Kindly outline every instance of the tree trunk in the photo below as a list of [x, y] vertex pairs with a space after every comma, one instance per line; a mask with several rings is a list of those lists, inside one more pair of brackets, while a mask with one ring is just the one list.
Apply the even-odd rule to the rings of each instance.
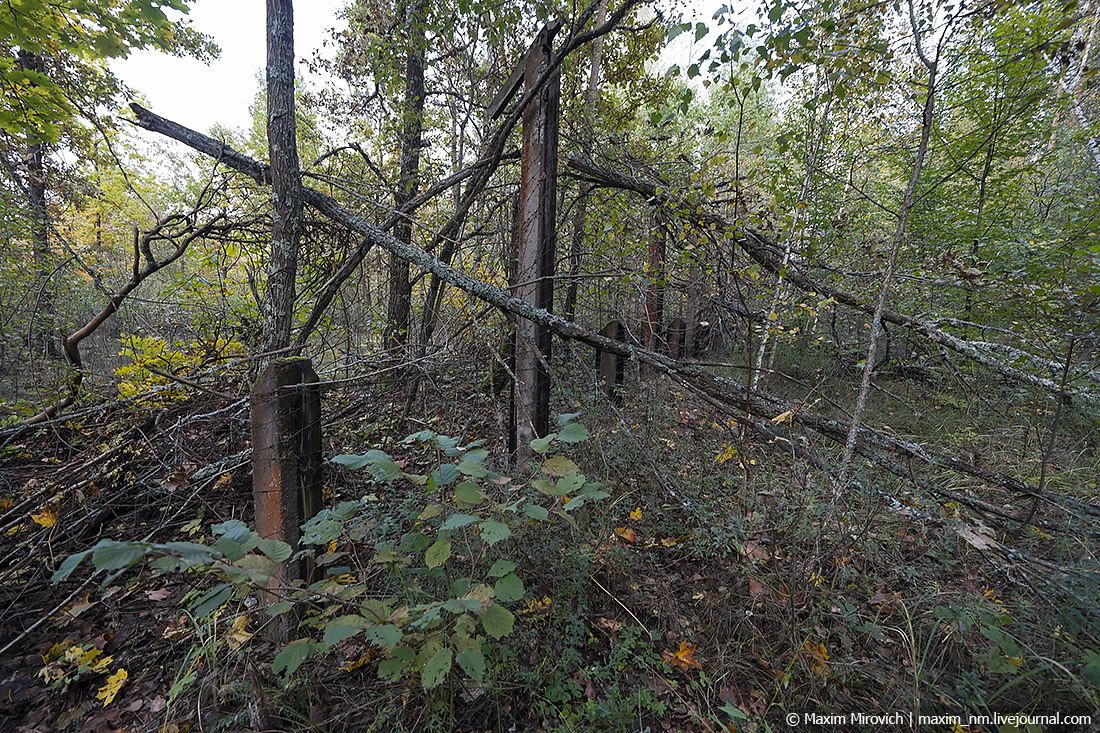
[[299, 163], [297, 149], [294, 86], [293, 0], [267, 0], [267, 132], [273, 193], [273, 217], [266, 296], [265, 351], [274, 351], [289, 346], [296, 297], [295, 284], [302, 215]]
[[[569, 279], [564, 306], [565, 318], [571, 321], [575, 320], [585, 230], [587, 215], [587, 204], [591, 189], [590, 185], [581, 183], [579, 197], [573, 219], [573, 233], [570, 254]], [[602, 38], [596, 38], [590, 48], [590, 73], [586, 100], [584, 140], [585, 145], [591, 146], [594, 135], [593, 129], [597, 103]], [[601, 26], [606, 22], [607, 0], [601, 0], [598, 12], [597, 26]]]
[[[26, 191], [31, 217], [31, 240], [35, 270], [35, 283], [38, 289], [35, 299], [35, 308], [30, 317], [29, 341], [36, 353], [55, 359], [60, 355], [56, 338], [56, 308], [54, 290], [51, 281], [51, 255], [49, 243], [49, 217], [46, 200], [45, 148], [39, 140], [29, 139], [24, 155], [24, 164], [27, 172]], [[20, 50], [17, 63], [26, 70], [40, 73], [44, 73], [44, 63], [39, 55]]]
[[[423, 114], [425, 99], [424, 70], [424, 50], [426, 46], [426, 18], [427, 0], [414, 0], [408, 11], [406, 30], [408, 47], [406, 61], [406, 83], [398, 189], [395, 198], [395, 208], [399, 209], [413, 197], [419, 185], [419, 166], [423, 127]], [[389, 262], [389, 294], [385, 348], [398, 357], [408, 343], [411, 307], [411, 287], [409, 263], [390, 253]], [[410, 218], [402, 217], [394, 228], [394, 237], [407, 245], [412, 242], [412, 224]]]

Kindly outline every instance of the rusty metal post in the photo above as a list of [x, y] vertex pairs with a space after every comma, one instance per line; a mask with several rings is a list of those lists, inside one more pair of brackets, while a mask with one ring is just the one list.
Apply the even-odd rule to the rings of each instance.
[[[301, 525], [318, 512], [321, 506], [321, 464], [320, 391], [316, 385], [318, 378], [309, 359], [275, 359], [258, 378], [251, 397], [253, 463], [253, 486], [256, 531], [262, 538], [281, 540], [297, 550]], [[269, 586], [270, 590], [295, 580], [311, 582], [313, 567], [304, 563], [284, 565], [281, 576], [273, 577]], [[276, 600], [273, 593], [267, 593], [264, 602]]]
[[[596, 366], [604, 390], [610, 400], [616, 405], [621, 405], [623, 400], [622, 389], [624, 383], [625, 369], [625, 357], [596, 348]], [[612, 320], [600, 331], [600, 335], [621, 342], [625, 341], [625, 330], [622, 324], [616, 320]]]
[[[519, 208], [519, 233], [513, 291], [516, 296], [549, 311], [553, 310], [553, 277], [555, 273], [556, 231], [556, 198], [560, 77], [556, 70], [523, 112], [522, 169]], [[514, 335], [514, 374], [510, 446], [517, 464], [531, 458], [530, 441], [549, 432], [550, 376], [547, 367], [551, 350], [550, 331], [524, 319], [515, 319], [513, 323]], [[542, 29], [533, 43], [522, 66], [525, 94], [533, 90], [538, 79], [548, 67], [552, 56], [552, 39], [562, 24], [557, 20]]]

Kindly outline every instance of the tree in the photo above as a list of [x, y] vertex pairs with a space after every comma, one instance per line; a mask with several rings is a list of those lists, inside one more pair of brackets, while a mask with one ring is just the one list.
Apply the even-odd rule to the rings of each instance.
[[269, 353], [289, 346], [295, 305], [297, 264], [302, 222], [299, 162], [297, 147], [294, 81], [293, 0], [267, 0], [267, 134], [273, 193], [273, 215], [266, 295], [265, 299], [264, 350]]
[[[427, 0], [411, 0], [406, 10], [405, 36], [407, 45], [404, 106], [402, 112], [401, 150], [395, 206], [398, 210], [414, 196], [419, 184], [420, 151], [422, 146], [424, 106], [425, 100], [424, 56], [427, 40]], [[390, 285], [386, 337], [386, 348], [395, 354], [407, 345], [411, 318], [411, 286], [408, 263], [392, 253], [389, 260], [389, 281]], [[395, 238], [407, 244], [412, 242], [412, 223], [408, 217], [403, 217], [394, 229]]]

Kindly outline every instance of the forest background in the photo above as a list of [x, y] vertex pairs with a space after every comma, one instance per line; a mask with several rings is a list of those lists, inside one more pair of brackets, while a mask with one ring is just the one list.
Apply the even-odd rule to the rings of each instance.
[[[183, 0], [53, 4], [14, 0], [0, 10], [0, 153], [0, 451], [0, 687], [5, 723], [16, 729], [623, 730], [767, 730], [787, 728], [788, 715], [869, 712], [959, 716], [955, 730], [1041, 730], [1004, 714], [1100, 716], [1097, 570], [1100, 266], [1095, 5], [1074, 2], [764, 2], [759, 8], [684, 21], [685, 8], [633, 1], [593, 3], [351, 0], [326, 55], [293, 46], [290, 0], [267, 1], [268, 62], [246, 131], [217, 126], [201, 135], [136, 104], [110, 62], [144, 49], [209, 60], [220, 50], [189, 24]], [[324, 504], [295, 541], [260, 538], [253, 525], [250, 390], [263, 369], [289, 355], [308, 356], [321, 381]], [[561, 77], [554, 205], [549, 302], [519, 300], [521, 117]], [[509, 448], [516, 331], [554, 334], [541, 365], [552, 385], [550, 426]], [[542, 27], [562, 21], [534, 86], [486, 113]], [[338, 84], [295, 84], [296, 57]], [[688, 62], [660, 61], [675, 42]]]

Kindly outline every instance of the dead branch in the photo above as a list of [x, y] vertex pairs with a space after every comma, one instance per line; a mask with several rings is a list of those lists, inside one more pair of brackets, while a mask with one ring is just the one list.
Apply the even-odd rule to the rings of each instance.
[[[639, 347], [604, 337], [511, 295], [493, 285], [473, 278], [445, 264], [430, 254], [410, 244], [405, 244], [374, 226], [368, 220], [345, 209], [334, 199], [308, 187], [302, 187], [305, 200], [324, 215], [360, 234], [373, 245], [390, 252], [448, 283], [508, 313], [524, 318], [548, 329], [560, 337], [577, 341], [649, 366], [726, 404], [742, 414], [769, 419], [789, 412], [792, 422], [814, 431], [843, 446], [851, 425], [797, 407], [764, 392], [755, 392], [746, 400], [746, 386], [735, 380], [718, 377], [697, 366], [677, 361]], [[888, 435], [866, 427], [856, 430], [856, 451], [869, 456], [879, 452], [888, 453], [934, 467], [974, 477], [990, 485], [1053, 503], [1053, 499], [1026, 482], [952, 457], [938, 450]], [[141, 127], [173, 138], [203, 152], [210, 150], [224, 162], [260, 182], [265, 182], [263, 166], [226, 145], [132, 104]], [[1083, 514], [1100, 514], [1100, 507], [1077, 503]]]
[[[225, 232], [232, 228], [223, 212], [201, 225], [195, 223], [195, 216], [209, 204], [211, 191], [208, 187], [201, 195], [198, 202], [189, 214], [174, 214], [160, 220], [155, 226], [140, 237], [135, 235], [131, 279], [108, 299], [102, 310], [82, 327], [64, 338], [62, 344], [70, 369], [67, 396], [23, 422], [17, 429], [21, 431], [48, 421], [73, 404], [79, 396], [84, 374], [83, 364], [79, 346], [82, 341], [90, 336], [118, 310], [126, 299], [146, 279], [179, 259], [193, 242], [217, 232]], [[173, 241], [175, 248], [161, 261], [157, 261], [150, 252], [153, 241]], [[146, 264], [142, 268], [143, 255]]]
[[[657, 183], [635, 176], [627, 176], [576, 157], [569, 157], [565, 164], [582, 179], [596, 185], [632, 191], [654, 200], [678, 215], [692, 219], [697, 224], [733, 239], [754, 260], [769, 272], [790, 282], [803, 291], [832, 299], [867, 315], [873, 315], [875, 307], [856, 296], [814, 279], [801, 270], [796, 261], [783, 262], [777, 246], [761, 234], [751, 229], [737, 227], [718, 214], [706, 210], [700, 205], [691, 205], [673, 198], [663, 191], [659, 194]], [[1100, 395], [1080, 389], [1065, 389], [1053, 380], [1020, 370], [997, 358], [980, 344], [959, 338], [938, 328], [929, 321], [886, 309], [882, 312], [882, 320], [905, 327], [1017, 383], [1032, 386], [1068, 402], [1091, 417], [1100, 417]]]

